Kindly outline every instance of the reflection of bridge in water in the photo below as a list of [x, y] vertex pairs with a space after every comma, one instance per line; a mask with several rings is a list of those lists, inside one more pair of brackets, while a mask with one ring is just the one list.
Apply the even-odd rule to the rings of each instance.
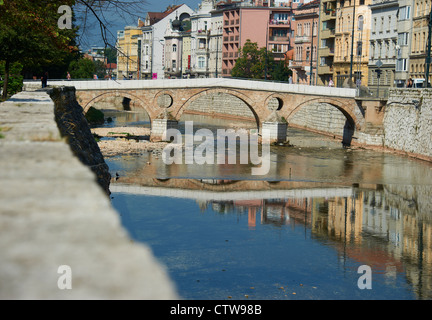
[[205, 201], [218, 200], [216, 201], [229, 200], [233, 201], [240, 200], [273, 199], [298, 198], [336, 197], [349, 197], [353, 196], [353, 188], [347, 188], [301, 189], [283, 190], [285, 189], [263, 190], [252, 190], [236, 191], [222, 190], [218, 191], [212, 190], [186, 189], [180, 189], [172, 187], [150, 186], [134, 185], [115, 183], [110, 186], [111, 192], [127, 193], [139, 195], [158, 196], [177, 198], [190, 199]]
[[195, 200], [203, 212], [210, 206], [214, 212], [222, 214], [246, 214], [248, 227], [253, 230], [258, 224], [279, 227], [286, 224], [304, 227], [312, 238], [332, 246], [338, 253], [343, 261], [349, 259], [356, 263], [369, 265], [374, 272], [385, 274], [386, 281], [397, 281], [397, 274], [402, 274], [413, 288], [418, 299], [432, 299], [432, 220], [410, 205], [412, 201], [405, 205], [406, 199], [395, 194], [394, 189], [379, 185], [377, 189], [339, 186], [325, 187], [312, 183], [285, 181], [278, 182], [264, 181], [248, 181], [172, 179], [162, 180], [149, 178], [145, 179], [132, 179], [141, 184], [129, 184], [125, 182], [130, 178], [120, 178], [117, 182], [113, 181], [111, 188], [112, 193], [126, 193]]

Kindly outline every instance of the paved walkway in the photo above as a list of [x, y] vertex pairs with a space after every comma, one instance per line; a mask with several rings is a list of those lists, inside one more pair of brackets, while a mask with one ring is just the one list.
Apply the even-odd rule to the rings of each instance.
[[0, 189], [0, 299], [178, 299], [177, 293], [163, 266], [156, 261], [148, 246], [132, 242], [121, 225], [118, 213], [114, 211], [107, 196], [96, 182], [94, 174], [73, 155], [68, 145], [60, 136], [54, 117], [53, 103], [45, 91], [20, 93], [0, 105], [0, 166], [1, 170]]

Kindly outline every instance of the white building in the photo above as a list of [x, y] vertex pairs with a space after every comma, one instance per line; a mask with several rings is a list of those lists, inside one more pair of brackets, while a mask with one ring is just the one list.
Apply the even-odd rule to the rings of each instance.
[[172, 7], [161, 13], [159, 12], [149, 12], [146, 17], [144, 24], [142, 28], [143, 33], [142, 56], [142, 72], [145, 78], [159, 79], [164, 78], [165, 60], [165, 33], [170, 24], [177, 18], [181, 21], [188, 18], [194, 12], [191, 8], [185, 4]]
[[191, 75], [194, 77], [209, 77], [210, 75], [209, 65], [210, 53], [210, 48], [209, 44], [210, 40], [211, 24], [211, 12], [214, 8], [214, 3], [210, 0], [202, 0], [202, 2], [197, 10], [191, 15]]
[[219, 11], [212, 11], [211, 14], [210, 28], [209, 47], [210, 52], [209, 57], [209, 69], [210, 77], [221, 77], [222, 71], [222, 49], [223, 41], [222, 37], [223, 31], [223, 13], [220, 9]]
[[164, 71], [166, 78], [180, 78], [187, 77], [187, 70], [189, 67], [189, 59], [185, 61], [185, 56], [190, 57], [190, 18], [186, 18], [181, 21], [177, 16], [175, 20], [168, 24], [165, 34], [165, 67]]
[[[403, 40], [398, 38], [398, 15], [399, 6], [397, 0], [373, 0], [370, 6], [372, 21], [370, 37], [369, 63], [368, 66], [369, 71], [368, 80], [368, 86], [374, 93], [379, 87], [384, 90], [395, 85], [396, 77], [395, 73], [398, 51], [400, 52], [401, 45], [408, 45], [408, 39]], [[383, 91], [376, 95], [381, 96], [387, 92]], [[380, 74], [376, 73], [378, 69]]]

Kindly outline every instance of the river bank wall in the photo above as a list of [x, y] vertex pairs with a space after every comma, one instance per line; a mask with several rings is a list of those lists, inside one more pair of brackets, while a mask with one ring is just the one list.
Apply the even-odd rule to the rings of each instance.
[[384, 133], [384, 147], [390, 150], [401, 152], [414, 157], [430, 161], [432, 161], [432, 89], [390, 89], [389, 98], [385, 107], [383, 123]]
[[52, 99], [47, 91], [21, 92], [0, 105], [0, 165], [3, 171], [0, 188], [0, 299], [178, 299], [177, 292], [163, 265], [157, 261], [148, 246], [133, 242], [122, 225], [119, 215], [113, 208], [107, 195], [107, 169], [94, 144], [90, 131], [82, 115], [82, 109], [76, 102], [73, 88], [61, 88], [51, 91]]

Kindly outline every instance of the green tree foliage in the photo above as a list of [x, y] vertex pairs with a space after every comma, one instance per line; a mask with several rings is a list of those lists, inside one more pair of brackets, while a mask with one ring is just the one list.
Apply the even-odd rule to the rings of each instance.
[[42, 0], [38, 1], [26, 0], [21, 0], [7, 1], [3, 0], [0, 4], [0, 15], [1, 19], [0, 30], [0, 61], [4, 61], [5, 69], [3, 74], [4, 86], [3, 98], [6, 98], [8, 84], [11, 65], [16, 62], [20, 62], [24, 67], [29, 66], [41, 66], [45, 64], [55, 64], [64, 61], [65, 55], [78, 51], [73, 41], [76, 36], [76, 30], [62, 29], [58, 29], [58, 20], [60, 16], [57, 9], [62, 5], [68, 5], [72, 6], [75, 2], [74, 0]]
[[275, 61], [272, 52], [266, 50], [266, 48], [258, 48], [258, 43], [247, 40], [243, 47], [239, 51], [240, 55], [231, 73], [233, 77], [257, 79], [269, 79], [279, 81], [287, 81], [290, 74], [292, 74], [291, 70], [289, 70], [284, 61]]
[[266, 54], [266, 49], [264, 48], [259, 49], [257, 43], [247, 40], [243, 47], [239, 51], [240, 55], [231, 73], [232, 77], [247, 78], [260, 79], [264, 79], [265, 77], [266, 58], [268, 58]]
[[71, 62], [68, 69], [73, 79], [92, 79], [94, 74], [96, 70], [95, 65], [92, 60], [88, 59], [81, 58], [81, 59], [74, 61]]
[[285, 60], [282, 60], [278, 62], [274, 61], [271, 67], [270, 74], [272, 80], [279, 81], [288, 81], [290, 75], [292, 75], [292, 70], [289, 69], [286, 64]]
[[83, 58], [78, 59], [80, 60], [75, 60], [71, 62], [68, 68], [70, 74], [73, 79], [92, 79], [96, 73], [99, 79], [103, 79], [106, 74], [106, 68], [105, 64], [101, 61], [93, 61], [89, 59]]
[[[23, 66], [22, 64], [18, 62], [13, 62], [15, 63], [11, 64], [9, 74], [10, 74], [9, 79], [8, 90], [7, 94], [12, 95], [17, 92], [21, 90], [23, 85], [23, 77], [21, 73], [22, 73]], [[0, 74], [3, 75], [5, 74], [5, 62], [0, 62]], [[0, 81], [0, 87], [3, 87], [4, 81], [2, 78]]]
[[117, 50], [116, 50], [112, 48], [106, 48], [104, 54], [106, 58], [107, 56], [107, 63], [116, 63], [117, 61]]

